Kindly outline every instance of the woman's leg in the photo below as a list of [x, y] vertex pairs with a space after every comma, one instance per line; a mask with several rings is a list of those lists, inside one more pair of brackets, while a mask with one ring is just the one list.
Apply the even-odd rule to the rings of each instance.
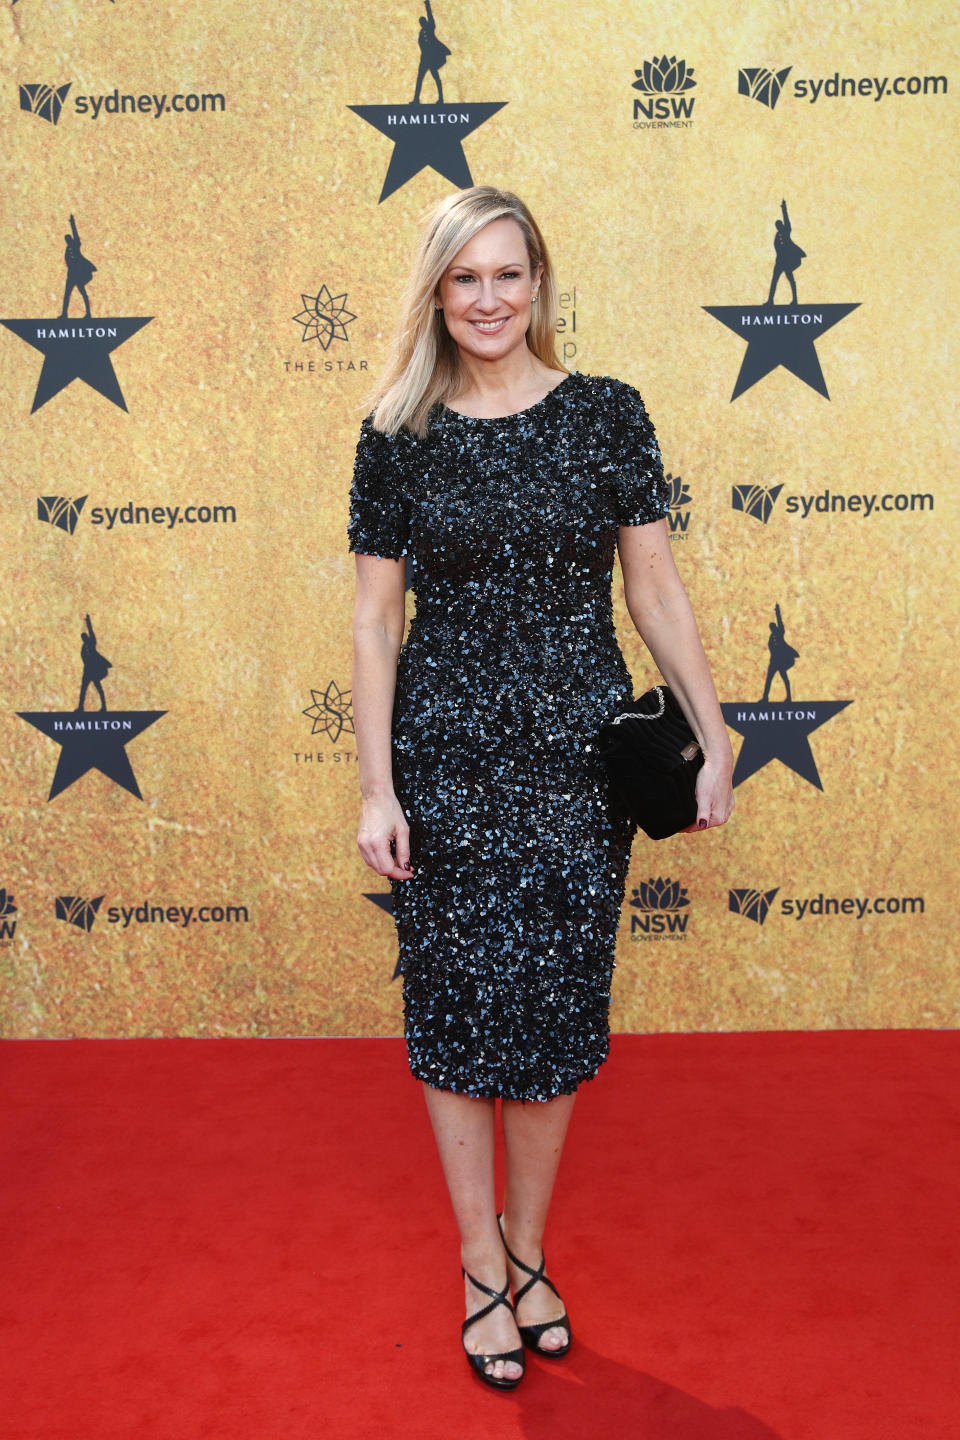
[[[461, 1240], [461, 1261], [465, 1270], [495, 1291], [502, 1288], [507, 1275], [506, 1260], [497, 1224], [494, 1178], [494, 1133], [495, 1101], [488, 1099], [476, 1099], [424, 1085], [424, 1093]], [[521, 1348], [514, 1320], [505, 1306], [498, 1306], [468, 1331], [464, 1343], [474, 1353], [496, 1354]], [[466, 1316], [476, 1312], [489, 1302], [489, 1297], [465, 1280]], [[516, 1378], [522, 1371], [515, 1363], [497, 1360], [486, 1367], [487, 1373], [504, 1378]]]
[[[540, 1263], [544, 1230], [555, 1178], [576, 1095], [564, 1095], [547, 1102], [504, 1101], [502, 1110], [505, 1142], [506, 1176], [503, 1222], [507, 1247], [533, 1269]], [[518, 1323], [529, 1325], [560, 1318], [564, 1309], [563, 1304], [546, 1285], [539, 1284], [532, 1287], [518, 1307]], [[557, 1327], [545, 1332], [538, 1343], [543, 1350], [562, 1348], [569, 1338], [565, 1328]], [[530, 1277], [512, 1265], [510, 1269], [514, 1290], [520, 1289]]]

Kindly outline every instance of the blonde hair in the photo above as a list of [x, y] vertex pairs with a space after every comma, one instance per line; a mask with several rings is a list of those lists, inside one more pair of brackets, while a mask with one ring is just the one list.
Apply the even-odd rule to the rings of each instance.
[[514, 219], [522, 231], [532, 274], [542, 264], [538, 303], [533, 308], [526, 339], [531, 352], [551, 368], [564, 371], [555, 350], [557, 295], [555, 276], [542, 234], [526, 205], [513, 193], [490, 186], [472, 186], [445, 199], [426, 213], [411, 272], [403, 295], [392, 355], [372, 398], [374, 428], [391, 434], [403, 427], [422, 437], [426, 432], [430, 408], [456, 394], [462, 382], [458, 348], [447, 331], [442, 312], [435, 307], [435, 296], [441, 279], [458, 252], [486, 225], [503, 217]]

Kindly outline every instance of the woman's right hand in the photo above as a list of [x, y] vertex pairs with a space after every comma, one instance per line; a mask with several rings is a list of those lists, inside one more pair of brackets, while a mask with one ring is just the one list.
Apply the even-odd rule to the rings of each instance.
[[406, 880], [411, 878], [409, 825], [395, 794], [391, 793], [363, 799], [358, 836], [358, 846], [365, 863], [377, 873], [389, 879]]

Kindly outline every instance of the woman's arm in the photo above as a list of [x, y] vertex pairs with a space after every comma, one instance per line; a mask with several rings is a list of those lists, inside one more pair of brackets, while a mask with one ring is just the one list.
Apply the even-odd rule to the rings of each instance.
[[397, 662], [404, 630], [405, 561], [356, 554], [356, 594], [353, 625], [354, 651], [352, 689], [360, 784], [363, 801], [357, 842], [365, 862], [378, 873], [393, 879], [410, 879], [408, 825], [393, 788], [391, 749], [393, 709]]
[[732, 773], [732, 749], [690, 602], [672, 557], [666, 523], [661, 520], [643, 525], [619, 527], [618, 547], [624, 580], [626, 602], [630, 617], [663, 676], [680, 703], [706, 758], [697, 780], [698, 818], [692, 829], [724, 824], [733, 810]]

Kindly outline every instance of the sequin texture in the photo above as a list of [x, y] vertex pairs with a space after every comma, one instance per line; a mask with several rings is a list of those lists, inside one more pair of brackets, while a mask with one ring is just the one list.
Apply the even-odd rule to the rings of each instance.
[[404, 430], [390, 437], [363, 423], [354, 469], [349, 534], [352, 551], [408, 559], [417, 608], [399, 657], [393, 721], [394, 787], [411, 827], [412, 880], [391, 883], [404, 989], [405, 1032], [411, 1071], [432, 1086], [474, 1096], [547, 1101], [593, 1076], [608, 1054], [610, 984], [633, 830], [616, 808], [591, 738], [633, 690], [616, 638], [611, 605], [611, 578], [618, 526], [647, 523], [666, 515], [668, 494], [654, 432], [637, 391], [619, 381], [573, 373], [536, 405], [515, 415], [480, 420], [437, 406], [423, 439]]

